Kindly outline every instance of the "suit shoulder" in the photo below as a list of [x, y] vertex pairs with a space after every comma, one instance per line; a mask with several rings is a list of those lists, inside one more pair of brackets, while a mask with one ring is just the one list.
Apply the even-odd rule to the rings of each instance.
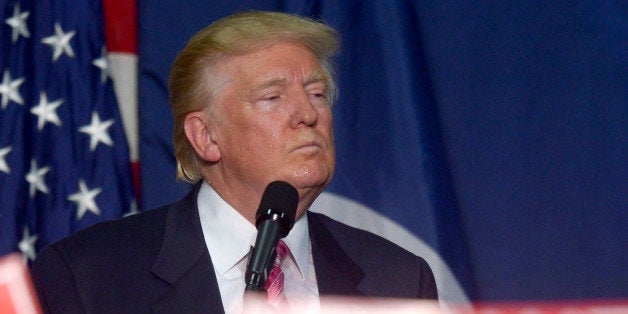
[[[319, 213], [309, 212], [308, 216], [313, 225], [320, 224], [317, 228], [327, 230], [332, 238], [339, 244], [342, 249], [365, 273], [362, 287], [368, 295], [402, 297], [416, 297], [428, 299], [437, 299], [437, 292], [435, 280], [432, 270], [425, 259], [380, 236], [365, 230], [350, 226]], [[381, 273], [387, 274], [386, 280], [396, 284], [391, 286], [381, 286]]]
[[119, 219], [96, 224], [48, 246], [41, 250], [31, 268], [31, 272], [36, 289], [44, 307], [50, 312], [69, 313], [90, 312], [90, 309], [101, 307], [104, 303], [115, 308], [126, 302], [112, 302], [122, 294], [129, 300], [136, 300], [134, 304], [140, 307], [144, 305], [147, 298], [152, 298], [156, 290], [142, 291], [143, 286], [155, 282], [160, 282], [149, 272], [160, 249], [163, 239], [167, 213], [171, 207], [167, 206]]
[[110, 254], [114, 254], [118, 251], [127, 251], [129, 250], [138, 251], [137, 249], [143, 247], [140, 251], [149, 249], [150, 244], [155, 243], [159, 243], [162, 237], [167, 213], [169, 206], [165, 206], [160, 208], [146, 211], [119, 219], [101, 222], [81, 230], [76, 233], [50, 245], [42, 250], [40, 254], [41, 257], [45, 256], [46, 250], [53, 249], [65, 257], [70, 259], [77, 256], [101, 256], [106, 253]]
[[318, 221], [324, 225], [335, 237], [339, 243], [344, 244], [343, 247], [348, 248], [356, 248], [361, 251], [364, 248], [376, 249], [383, 254], [387, 253], [409, 258], [418, 258], [424, 260], [391, 241], [371, 232], [365, 230], [350, 226], [339, 221], [333, 219], [323, 214], [310, 212], [307, 215], [311, 215], [313, 219]]

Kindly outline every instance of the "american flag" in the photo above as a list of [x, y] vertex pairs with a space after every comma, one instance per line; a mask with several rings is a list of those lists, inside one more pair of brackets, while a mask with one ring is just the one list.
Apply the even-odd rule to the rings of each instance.
[[25, 260], [34, 260], [38, 249], [97, 222], [120, 217], [132, 210], [133, 190], [128, 145], [109, 73], [102, 7], [101, 1], [86, 0], [31, 1], [0, 0], [1, 17], [0, 40], [0, 256], [12, 252], [21, 251]]

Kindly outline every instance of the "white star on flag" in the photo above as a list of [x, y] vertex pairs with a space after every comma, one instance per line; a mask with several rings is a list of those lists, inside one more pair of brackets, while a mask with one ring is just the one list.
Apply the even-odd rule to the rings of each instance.
[[31, 12], [26, 11], [24, 12], [20, 12], [20, 7], [18, 2], [14, 8], [13, 16], [5, 20], [6, 24], [10, 25], [12, 29], [12, 42], [16, 42], [21, 34], [24, 38], [29, 38], [30, 34], [28, 30], [26, 20]]
[[90, 151], [94, 151], [97, 146], [99, 142], [101, 142], [109, 146], [113, 146], [114, 143], [110, 137], [108, 133], [108, 129], [114, 122], [114, 118], [103, 122], [101, 122], [98, 114], [95, 110], [92, 114], [91, 124], [80, 127], [79, 131], [91, 135], [90, 144]]
[[28, 259], [33, 260], [36, 258], [36, 254], [35, 243], [38, 239], [38, 235], [35, 234], [31, 235], [28, 226], [25, 226], [23, 232], [23, 236], [22, 240], [18, 244], [19, 249], [23, 254], [24, 260], [26, 263]]
[[110, 64], [107, 57], [107, 52], [105, 48], [103, 46], [101, 56], [93, 61], [92, 64], [99, 68], [101, 71], [101, 83], [105, 83], [109, 74], [110, 68]]
[[13, 101], [21, 105], [23, 104], [23, 100], [18, 90], [19, 86], [24, 82], [24, 78], [22, 78], [12, 81], [10, 75], [9, 70], [5, 70], [3, 76], [2, 84], [0, 84], [0, 93], [2, 96], [2, 109], [5, 109], [7, 106], [9, 101]]
[[29, 183], [30, 187], [29, 193], [30, 197], [34, 196], [37, 190], [38, 190], [46, 194], [48, 193], [48, 188], [44, 180], [44, 176], [49, 172], [50, 168], [48, 166], [41, 168], [37, 169], [37, 162], [35, 159], [31, 159], [31, 165], [30, 172], [26, 176], [26, 181]]
[[8, 146], [1, 149], [0, 150], [0, 171], [7, 173], [5, 174], [10, 174], [10, 169], [6, 161], [5, 157], [10, 151], [11, 153], [12, 147], [10, 146]]
[[42, 39], [42, 43], [50, 45], [54, 50], [53, 55], [53, 61], [57, 61], [60, 56], [65, 52], [69, 57], [74, 57], [74, 53], [70, 44], [70, 41], [75, 34], [75, 31], [71, 31], [67, 33], [64, 33], [59, 23], [55, 23], [55, 35]]
[[[111, 26], [135, 25], [135, 16], [132, 20], [124, 13], [135, 9], [135, 4], [117, 5], [131, 1], [98, 1], [88, 0], [38, 1], [10, 0], [0, 2], [0, 124], [0, 256], [22, 249], [24, 258], [30, 263], [40, 249], [54, 241], [68, 236], [97, 222], [119, 218], [129, 211], [135, 194], [129, 154], [123, 121], [118, 119], [121, 107], [127, 107], [116, 94], [115, 85], [126, 86], [132, 83], [113, 81], [114, 67], [106, 39], [110, 37], [111, 50], [124, 49], [123, 55], [137, 59], [134, 46], [126, 37], [132, 36], [135, 44], [135, 29], [125, 29], [123, 36], [111, 36]], [[103, 11], [111, 11], [112, 21], [105, 21]], [[135, 82], [126, 75], [127, 82]], [[26, 235], [21, 235], [27, 225]]]
[[56, 112], [56, 110], [63, 102], [62, 98], [53, 102], [48, 102], [48, 100], [45, 92], [40, 92], [40, 100], [38, 106], [32, 108], [30, 112], [38, 116], [38, 122], [37, 127], [38, 131], [42, 130], [46, 122], [50, 122], [60, 127], [62, 124]]
[[102, 190], [101, 188], [96, 188], [92, 190], [88, 189], [83, 179], [79, 180], [79, 187], [80, 191], [76, 193], [69, 196], [68, 200], [75, 202], [77, 204], [78, 208], [76, 219], [80, 220], [87, 211], [90, 211], [96, 215], [100, 215], [100, 210], [97, 205], [94, 199]]

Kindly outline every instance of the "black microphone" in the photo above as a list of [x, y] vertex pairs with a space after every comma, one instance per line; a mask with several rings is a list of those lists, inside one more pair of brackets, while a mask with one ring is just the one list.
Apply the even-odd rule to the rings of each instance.
[[250, 253], [245, 276], [246, 290], [262, 290], [267, 279], [270, 267], [275, 251], [279, 239], [287, 236], [294, 224], [299, 197], [296, 189], [288, 183], [283, 181], [274, 181], [267, 186], [262, 196], [261, 201], [256, 216], [256, 225], [258, 232], [255, 244]]

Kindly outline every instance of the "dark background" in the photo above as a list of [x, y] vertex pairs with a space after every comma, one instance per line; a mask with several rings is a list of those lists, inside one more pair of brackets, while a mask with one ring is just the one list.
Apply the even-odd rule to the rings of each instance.
[[[411, 231], [424, 238], [444, 230], [448, 237], [426, 240], [446, 248], [448, 243], [463, 244], [462, 254], [449, 256], [446, 260], [466, 259], [457, 271], [469, 296], [478, 300], [610, 299], [628, 297], [628, 237], [626, 156], [628, 6], [624, 1], [242, 1], [199, 1], [139, 0], [140, 115], [143, 204], [146, 209], [167, 203], [184, 194], [188, 186], [174, 182], [170, 133], [172, 128], [165, 81], [172, 59], [195, 31], [219, 18], [242, 9], [283, 10], [324, 19], [342, 33], [344, 47], [337, 60], [341, 97], [335, 108], [339, 171], [329, 189], [377, 209], [390, 202], [400, 209], [409, 203], [419, 207], [454, 208], [456, 213], [434, 218], [438, 223], [423, 224], [423, 216], [413, 221], [392, 215]], [[414, 183], [414, 167], [420, 167], [422, 178], [432, 186], [427, 197], [413, 196], [426, 190]], [[383, 192], [393, 181], [398, 187], [399, 198]]]

